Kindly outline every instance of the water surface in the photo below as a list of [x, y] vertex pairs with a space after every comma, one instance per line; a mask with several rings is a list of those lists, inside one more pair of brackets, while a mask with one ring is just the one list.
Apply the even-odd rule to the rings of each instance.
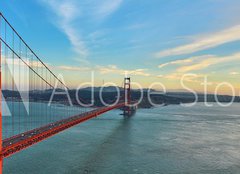
[[139, 109], [134, 117], [125, 120], [120, 114], [121, 110], [115, 110], [107, 113], [98, 118], [85, 122], [53, 137], [13, 156], [4, 161], [4, 173], [9, 174], [85, 174], [89, 173], [98, 174], [161, 174], [177, 174], [181, 173], [186, 174], [204, 174], [209, 173], [213, 174], [240, 173], [240, 122], [239, 103], [225, 109], [215, 105], [212, 109], [199, 104], [191, 109], [173, 105], [161, 108], [147, 109]]

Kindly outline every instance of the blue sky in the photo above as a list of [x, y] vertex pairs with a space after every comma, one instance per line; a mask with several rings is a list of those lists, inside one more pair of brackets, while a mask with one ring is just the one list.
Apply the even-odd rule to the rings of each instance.
[[201, 91], [200, 82], [205, 75], [209, 76], [213, 83], [217, 83], [228, 80], [236, 84], [236, 79], [239, 79], [240, 41], [240, 0], [204, 0], [198, 1], [180, 0], [106, 0], [102, 1], [96, 0], [38, 0], [34, 1], [26, 0], [22, 1], [16, 0], [0, 0], [0, 10], [29, 44], [56, 73], [63, 73], [69, 86], [76, 87], [78, 83], [87, 81], [91, 76], [89, 72], [94, 70], [96, 75], [96, 85], [100, 85], [102, 80], [115, 82], [121, 85], [122, 79], [126, 70], [134, 79], [145, 87], [149, 86], [153, 82], [163, 82], [170, 89], [179, 89], [179, 78], [186, 73], [196, 73], [198, 77], [193, 80], [189, 79], [189, 84]]

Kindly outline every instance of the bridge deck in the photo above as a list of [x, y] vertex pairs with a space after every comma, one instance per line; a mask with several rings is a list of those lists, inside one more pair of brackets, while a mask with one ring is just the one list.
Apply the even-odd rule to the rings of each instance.
[[60, 132], [78, 124], [85, 121], [98, 116], [101, 114], [117, 108], [123, 107], [126, 103], [120, 103], [114, 106], [103, 107], [90, 111], [64, 119], [60, 121], [55, 122], [39, 128], [34, 129], [30, 131], [3, 140], [3, 150], [2, 154], [4, 158], [8, 157], [30, 146], [46, 139]]

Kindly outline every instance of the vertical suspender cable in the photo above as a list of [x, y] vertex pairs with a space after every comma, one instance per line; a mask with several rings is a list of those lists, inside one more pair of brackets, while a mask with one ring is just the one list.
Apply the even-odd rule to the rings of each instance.
[[[12, 53], [12, 73], [11, 71], [12, 75], [11, 73], [12, 79], [12, 137], [14, 134], [14, 127], [15, 129], [14, 124], [14, 120], [15, 122], [14, 117], [15, 113], [14, 112], [14, 100], [13, 102], [14, 98], [14, 72], [15, 74], [14, 69], [14, 56], [15, 56], [13, 52]], [[12, 32], [12, 45], [13, 45], [12, 47], [14, 51], [14, 32]]]

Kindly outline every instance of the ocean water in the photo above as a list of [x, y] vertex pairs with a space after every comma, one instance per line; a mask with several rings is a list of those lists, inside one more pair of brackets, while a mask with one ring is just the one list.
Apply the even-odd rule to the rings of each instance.
[[135, 174], [208, 174], [240, 174], [240, 119], [239, 104], [233, 104], [231, 107], [223, 108], [216, 105], [214, 107], [208, 108], [201, 104], [197, 104], [195, 107], [185, 108], [178, 105], [171, 105], [166, 107], [150, 109], [138, 109], [136, 114], [130, 118], [124, 118], [120, 114], [121, 110], [115, 110], [102, 115], [98, 118], [83, 123], [29, 148], [4, 160], [4, 173], [7, 174]]

